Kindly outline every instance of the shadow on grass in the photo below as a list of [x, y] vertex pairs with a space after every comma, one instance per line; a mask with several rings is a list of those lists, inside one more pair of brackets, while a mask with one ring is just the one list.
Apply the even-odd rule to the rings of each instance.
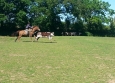
[[58, 42], [54, 42], [50, 41], [51, 42], [39, 42], [42, 43], [56, 43]]
[[[44, 43], [58, 43], [55, 41], [46, 41], [48, 42], [44, 41], [46, 42], [42, 41], [34, 41], [33, 42]], [[32, 42], [32, 41], [22, 41], [25, 42]]]
[[31, 41], [22, 41], [25, 42], [33, 42]]

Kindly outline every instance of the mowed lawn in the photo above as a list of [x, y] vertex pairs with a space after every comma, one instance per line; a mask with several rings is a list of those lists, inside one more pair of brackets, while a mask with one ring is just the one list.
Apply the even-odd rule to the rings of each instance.
[[42, 38], [37, 42], [30, 42], [30, 38], [28, 37], [23, 37], [20, 42], [14, 42], [15, 38], [15, 37], [0, 36], [0, 83], [115, 83], [115, 37], [94, 37], [74, 36], [55, 36], [51, 42], [46, 38]]

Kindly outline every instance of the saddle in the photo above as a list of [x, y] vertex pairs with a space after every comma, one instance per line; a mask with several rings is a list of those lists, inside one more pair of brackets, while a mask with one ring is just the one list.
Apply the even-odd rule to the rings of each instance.
[[28, 34], [29, 31], [28, 30], [24, 30], [26, 35], [27, 34]]
[[32, 31], [32, 29], [27, 29], [25, 30], [24, 30], [26, 34], [29, 34], [30, 31]]

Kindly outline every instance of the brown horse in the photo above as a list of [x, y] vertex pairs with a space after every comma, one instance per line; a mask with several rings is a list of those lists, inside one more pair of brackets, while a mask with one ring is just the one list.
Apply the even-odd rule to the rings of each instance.
[[[15, 42], [18, 40], [20, 40], [21, 37], [24, 36], [28, 35], [28, 32], [25, 30], [19, 30], [21, 31], [17, 31], [16, 33], [17, 39], [16, 37]], [[40, 30], [41, 29], [37, 26], [33, 26], [30, 30], [29, 28], [29, 36], [31, 39], [32, 42], [32, 34], [33, 36], [35, 32], [39, 32]]]

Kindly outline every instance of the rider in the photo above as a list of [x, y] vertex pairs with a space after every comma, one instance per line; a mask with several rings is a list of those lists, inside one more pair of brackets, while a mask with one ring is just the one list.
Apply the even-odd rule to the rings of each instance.
[[30, 23], [29, 21], [25, 28], [26, 35], [27, 34], [29, 34], [29, 32], [32, 26], [31, 27]]
[[29, 31], [30, 27], [31, 29], [30, 22], [28, 22], [28, 24], [26, 26], [25, 30], [28, 31]]

